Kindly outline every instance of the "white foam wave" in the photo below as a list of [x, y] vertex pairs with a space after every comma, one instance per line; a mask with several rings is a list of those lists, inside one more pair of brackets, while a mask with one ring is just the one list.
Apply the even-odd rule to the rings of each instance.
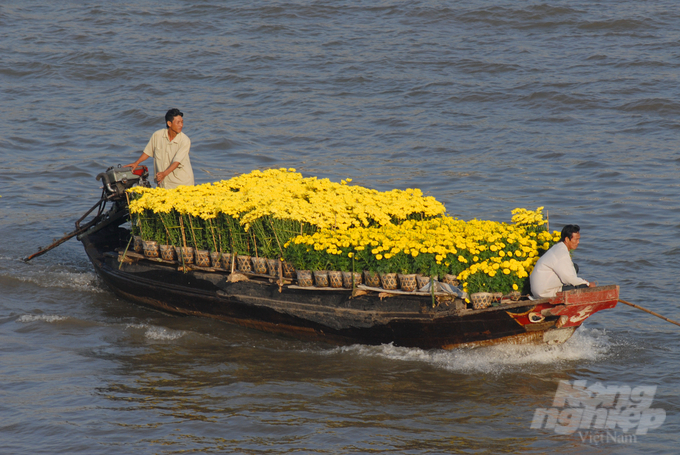
[[101, 293], [106, 292], [102, 287], [98, 285], [96, 273], [90, 272], [79, 272], [57, 271], [47, 271], [36, 275], [25, 275], [18, 277], [19, 280], [32, 283], [42, 287], [51, 287]]
[[64, 316], [52, 315], [39, 314], [37, 315], [31, 314], [21, 315], [18, 319], [17, 317], [17, 322], [27, 323], [31, 322], [40, 321], [51, 323], [65, 320], [68, 318]]
[[169, 341], [178, 339], [184, 336], [187, 332], [180, 330], [173, 330], [161, 327], [146, 325], [148, 324], [128, 324], [127, 327], [130, 328], [144, 331], [144, 336], [149, 339], [159, 341]]
[[463, 373], [488, 373], [495, 374], [512, 371], [534, 365], [553, 364], [569, 361], [582, 360], [597, 360], [602, 358], [611, 350], [611, 344], [607, 335], [601, 330], [580, 327], [568, 341], [560, 345], [500, 345], [476, 348], [461, 348], [448, 351], [397, 347], [391, 345], [372, 346], [356, 345], [334, 349], [332, 352], [350, 352], [366, 356], [375, 356], [395, 360], [422, 362], [446, 370]]

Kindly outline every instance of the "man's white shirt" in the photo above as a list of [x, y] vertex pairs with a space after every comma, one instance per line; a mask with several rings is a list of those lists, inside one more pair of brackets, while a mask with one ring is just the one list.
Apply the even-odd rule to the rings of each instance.
[[575, 286], [583, 284], [589, 284], [589, 282], [577, 276], [569, 251], [564, 242], [558, 242], [545, 253], [537, 262], [531, 274], [530, 279], [532, 294], [535, 297], [552, 297], [561, 291], [563, 285], [571, 285]]

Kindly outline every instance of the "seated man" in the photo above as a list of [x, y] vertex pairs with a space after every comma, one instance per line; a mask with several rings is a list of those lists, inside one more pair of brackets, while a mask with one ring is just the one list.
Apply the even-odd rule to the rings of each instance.
[[561, 241], [552, 246], [537, 262], [530, 276], [531, 289], [533, 297], [538, 298], [553, 297], [559, 292], [571, 289], [597, 286], [595, 284], [578, 277], [570, 255], [570, 251], [576, 249], [580, 240], [580, 229], [578, 225], [565, 225], [561, 232]]

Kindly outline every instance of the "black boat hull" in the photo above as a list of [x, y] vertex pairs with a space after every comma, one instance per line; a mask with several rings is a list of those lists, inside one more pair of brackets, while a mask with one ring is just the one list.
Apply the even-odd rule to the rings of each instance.
[[[436, 301], [430, 296], [372, 292], [354, 293], [350, 289], [322, 290], [278, 284], [274, 278], [238, 275], [240, 282], [226, 271], [196, 269], [186, 270], [176, 264], [148, 260], [132, 253], [122, 254], [128, 244], [129, 232], [124, 229], [110, 227], [80, 237], [96, 271], [116, 295], [132, 302], [172, 313], [212, 318], [267, 332], [339, 345], [362, 344], [375, 345], [392, 343], [397, 346], [414, 347], [426, 349], [486, 345], [500, 343], [560, 343], [569, 338], [582, 321], [574, 324], [558, 314], [550, 314], [550, 309], [561, 302], [537, 301], [523, 301], [482, 310], [467, 309], [461, 300]], [[590, 313], [615, 306], [614, 293], [610, 292], [603, 298], [591, 298], [599, 307], [589, 309]], [[525, 315], [545, 313], [538, 321], [530, 321]], [[618, 298], [618, 287], [613, 287]]]

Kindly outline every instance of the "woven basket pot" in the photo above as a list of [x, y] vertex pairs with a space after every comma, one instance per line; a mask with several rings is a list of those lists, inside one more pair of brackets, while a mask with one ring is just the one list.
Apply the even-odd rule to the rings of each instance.
[[358, 285], [362, 284], [362, 274], [358, 272], [342, 272], [343, 287], [348, 289], [352, 289], [352, 275], [354, 275], [354, 286], [358, 286]]
[[458, 280], [456, 275], [448, 274], [446, 274], [443, 279], [442, 282], [454, 286], [458, 286], [459, 284], [459, 280]]
[[380, 287], [380, 278], [377, 272], [365, 271], [364, 272], [364, 281], [367, 286], [374, 287]]
[[221, 267], [221, 254], [220, 252], [212, 251], [214, 252], [210, 252], [210, 260], [212, 267]]
[[195, 250], [195, 263], [197, 266], [204, 267], [210, 267], [210, 252], [207, 250]]
[[314, 276], [315, 286], [318, 287], [327, 287], [329, 286], [328, 277], [328, 272], [324, 270], [325, 271], [315, 271], [313, 272]]
[[242, 255], [237, 255], [236, 259], [237, 263], [237, 267], [239, 271], [249, 273], [253, 272], [251, 258], [250, 256]]
[[232, 262], [232, 254], [228, 253], [223, 253], [221, 257], [221, 263], [223, 268], [230, 272], [231, 272]]
[[151, 258], [158, 258], [160, 255], [159, 248], [159, 244], [155, 241], [143, 241], [143, 246], [144, 256]]
[[252, 257], [251, 259], [253, 267], [254, 272], [257, 274], [267, 274], [267, 263], [266, 258], [258, 257]]
[[281, 261], [277, 259], [267, 259], [267, 266], [268, 272], [270, 276], [278, 278], [279, 276], [279, 270], [281, 266]]
[[476, 293], [472, 293], [470, 296], [474, 309], [481, 309], [489, 307], [491, 305], [494, 298], [494, 294], [486, 292], [480, 292]]
[[288, 278], [292, 278], [296, 275], [296, 270], [292, 263], [286, 261], [282, 263], [283, 270], [282, 272], [284, 277]]
[[297, 270], [296, 273], [297, 277], [298, 285], [302, 287], [309, 287], [313, 286], [313, 282], [312, 273], [310, 270]]
[[133, 250], [138, 253], [143, 253], [143, 240], [141, 236], [134, 236], [133, 239]]
[[432, 279], [428, 276], [420, 275], [416, 275], [416, 278], [418, 289], [420, 289], [429, 284], [431, 280]]
[[412, 292], [418, 289], [418, 284], [416, 274], [398, 274], [399, 285], [401, 290], [408, 292]]
[[330, 287], [335, 288], [342, 288], [343, 286], [342, 272], [338, 271], [329, 271], [328, 274], [328, 279]]
[[178, 257], [178, 262], [186, 264], [194, 264], [194, 247], [175, 247], [176, 252]]
[[396, 273], [380, 273], [380, 281], [383, 289], [390, 290], [395, 290], [398, 288], [397, 275]]
[[177, 255], [174, 247], [170, 245], [161, 245], [159, 246], [160, 252], [160, 256], [163, 260], [170, 261], [176, 261], [177, 257]]

